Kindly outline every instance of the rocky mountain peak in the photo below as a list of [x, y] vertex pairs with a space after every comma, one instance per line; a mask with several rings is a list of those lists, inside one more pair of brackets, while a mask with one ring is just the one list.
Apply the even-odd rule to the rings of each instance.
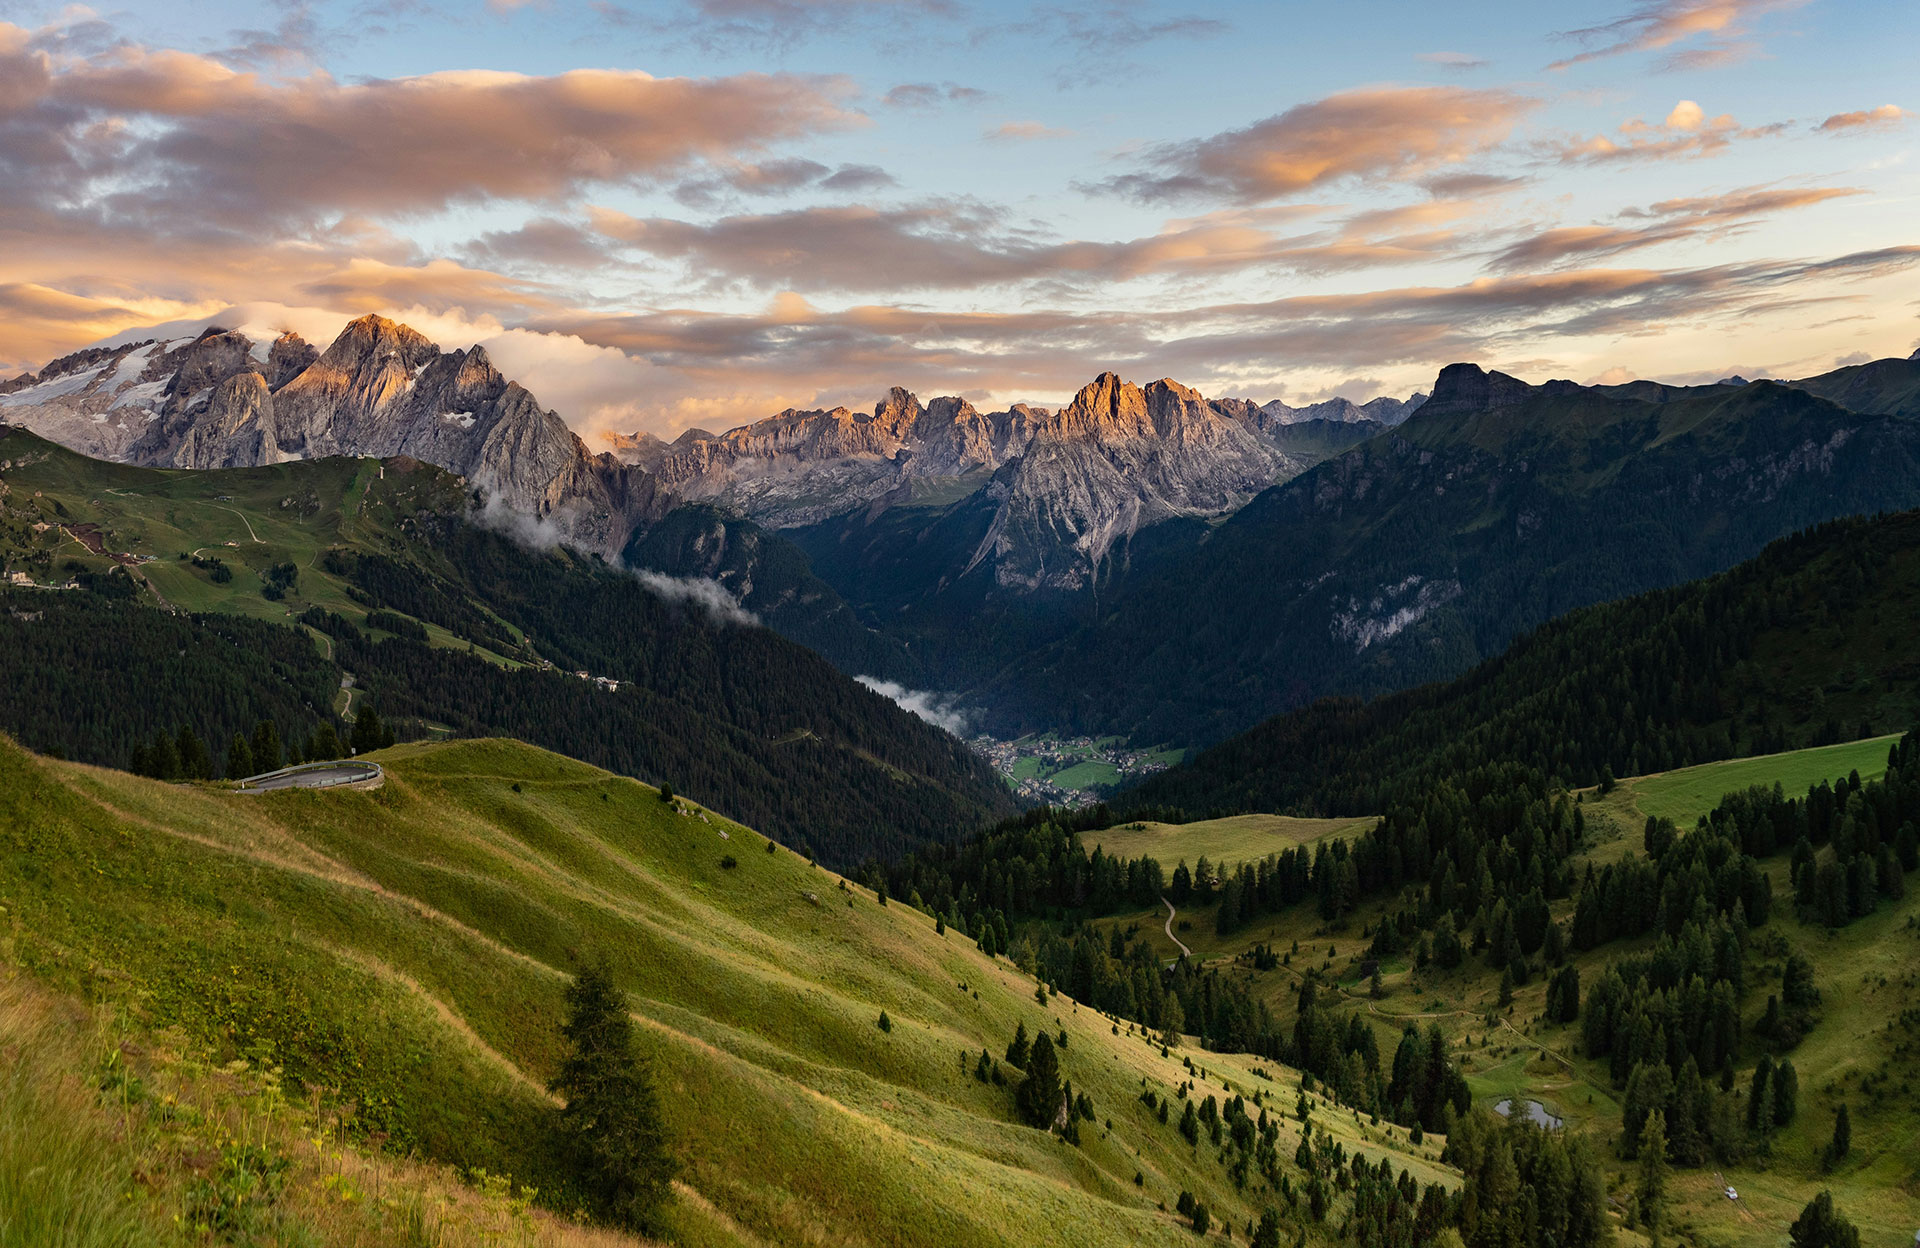
[[318, 350], [292, 330], [285, 330], [275, 341], [269, 349], [267, 364], [267, 381], [271, 389], [278, 390], [319, 359]]
[[1484, 369], [1474, 363], [1457, 363], [1446, 366], [1438, 375], [1430, 396], [1420, 410], [1430, 414], [1447, 414], [1484, 412], [1525, 401], [1535, 390], [1534, 386], [1504, 373]]

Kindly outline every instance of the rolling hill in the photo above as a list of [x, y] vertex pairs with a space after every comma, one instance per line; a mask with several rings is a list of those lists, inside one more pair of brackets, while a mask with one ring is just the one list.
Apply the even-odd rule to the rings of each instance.
[[[888, 904], [736, 822], [619, 776], [507, 740], [405, 745], [378, 754], [387, 778], [379, 790], [243, 795], [38, 757], [0, 739], [0, 958], [45, 991], [86, 996], [116, 1012], [132, 1044], [112, 1102], [128, 1115], [164, 1112], [124, 1087], [164, 1076], [142, 1054], [168, 1046], [212, 1071], [237, 1058], [279, 1068], [286, 1115], [311, 1114], [339, 1142], [508, 1176], [564, 1206], [565, 1181], [543, 1142], [551, 1107], [543, 1087], [560, 1056], [561, 986], [582, 960], [604, 955], [631, 998], [685, 1165], [667, 1231], [689, 1244], [1189, 1244], [1192, 1232], [1169, 1210], [1185, 1190], [1236, 1231], [1280, 1199], [1258, 1179], [1239, 1189], [1207, 1143], [1191, 1145], [1143, 1100], [1195, 1079], [1194, 1097], [1240, 1092], [1273, 1111], [1284, 1156], [1297, 1146], [1296, 1076], [1258, 1059], [1172, 1048], [1062, 996], [1039, 1004], [1033, 980], [907, 905]], [[1019, 1024], [1065, 1037], [1064, 1074], [1094, 1107], [1077, 1147], [1014, 1122], [1011, 1089], [973, 1077], [980, 1050], [1000, 1053]], [[1316, 1132], [1427, 1183], [1458, 1181], [1423, 1148], [1314, 1099]], [[158, 1177], [141, 1190], [157, 1201], [174, 1189]]]
[[[1915, 1126], [1909, 1091], [1920, 1078], [1913, 1030], [1920, 1015], [1920, 981], [1912, 970], [1920, 896], [1908, 889], [1837, 929], [1795, 912], [1790, 852], [1785, 847], [1760, 859], [1774, 899], [1769, 923], [1748, 932], [1734, 1090], [1743, 1106], [1760, 1057], [1793, 1062], [1798, 1077], [1799, 1112], [1767, 1138], [1741, 1144], [1738, 1156], [1673, 1170], [1667, 1238], [1738, 1248], [1770, 1248], [1784, 1242], [1790, 1223], [1821, 1189], [1861, 1229], [1861, 1243], [1904, 1243], [1920, 1219], [1920, 1178], [1911, 1147]], [[1400, 894], [1366, 902], [1334, 922], [1304, 904], [1220, 934], [1214, 922], [1219, 903], [1182, 908], [1179, 938], [1201, 962], [1237, 979], [1286, 1026], [1294, 1025], [1302, 975], [1315, 973], [1374, 1028], [1382, 1053], [1391, 1052], [1406, 1025], [1437, 1025], [1463, 1052], [1466, 1077], [1477, 1105], [1534, 1102], [1609, 1159], [1612, 1194], [1624, 1209], [1636, 1187], [1638, 1163], [1622, 1156], [1622, 1108], [1629, 1095], [1603, 1057], [1588, 1056], [1582, 1031], [1596, 985], [1625, 960], [1667, 957], [1678, 943], [1660, 934], [1567, 951], [1582, 992], [1582, 1014], [1572, 1023], [1546, 1017], [1554, 965], [1536, 955], [1531, 975], [1503, 1005], [1502, 973], [1476, 954], [1451, 969], [1407, 951], [1381, 956], [1370, 947], [1384, 920], [1407, 902]], [[1790, 797], [1855, 771], [1869, 782], [1886, 774], [1892, 738], [1881, 737], [1623, 778], [1608, 793], [1580, 792], [1590, 842], [1575, 863], [1581, 872], [1644, 857], [1642, 828], [1649, 813], [1680, 822], [1682, 843], [1727, 794], [1780, 784]], [[1816, 1020], [1798, 1041], [1781, 1047], [1760, 1033], [1767, 999], [1782, 992], [1783, 967], [1793, 954], [1804, 958], [1820, 995]], [[1098, 923], [1101, 932], [1136, 927], [1168, 958], [1181, 952], [1163, 931], [1165, 908], [1117, 914]], [[1849, 1157], [1833, 1163], [1823, 1156], [1841, 1104], [1850, 1107], [1854, 1143]], [[1204, 836], [1209, 824], [1194, 824], [1190, 849], [1234, 862], [1238, 835]], [[1552, 921], [1571, 927], [1578, 895], [1551, 902]], [[1263, 966], [1253, 955], [1259, 947], [1289, 955]], [[1376, 965], [1382, 976], [1377, 994], [1368, 984]]]
[[1907, 641], [1920, 596], [1920, 511], [1832, 522], [1771, 545], [1755, 559], [1698, 582], [1570, 612], [1518, 640], [1504, 653], [1456, 679], [1361, 703], [1335, 699], [1275, 718], [1137, 786], [1126, 802], [1198, 811], [1290, 811], [1361, 814], [1490, 762], [1514, 762], [1574, 785], [1720, 759], [1876, 735], [1920, 720], [1920, 678]]
[[[413, 732], [514, 733], [648, 780], [666, 781], [842, 863], [920, 841], [952, 838], [1014, 808], [1004, 786], [967, 747], [849, 679], [817, 655], [753, 623], [710, 582], [642, 581], [497, 512], [475, 511], [460, 479], [414, 460], [321, 459], [247, 469], [173, 472], [92, 461], [15, 428], [0, 434], [0, 561], [31, 584], [7, 589], [0, 666], [10, 689], [3, 726], [30, 744], [86, 761], [125, 766], [134, 744], [187, 724], [223, 759], [230, 736], [272, 718], [283, 741], [303, 741], [314, 723], [368, 702]], [[92, 592], [43, 588], [83, 580]]]

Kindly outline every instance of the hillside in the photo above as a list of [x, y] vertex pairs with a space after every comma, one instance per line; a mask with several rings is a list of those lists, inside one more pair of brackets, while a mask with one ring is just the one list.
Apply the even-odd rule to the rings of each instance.
[[1754, 560], [1702, 581], [1572, 612], [1517, 640], [1508, 651], [1456, 679], [1367, 702], [1329, 701], [1269, 721], [1137, 786], [1126, 801], [1193, 811], [1281, 810], [1359, 814], [1490, 762], [1515, 762], [1574, 785], [1701, 762], [1873, 735], [1905, 725], [1920, 715], [1920, 674], [1907, 645], [1911, 621], [1920, 605], [1920, 511], [1835, 522], [1772, 544]]
[[[368, 702], [408, 732], [512, 733], [689, 793], [841, 862], [963, 833], [1014, 807], [992, 770], [960, 743], [841, 674], [822, 658], [771, 632], [685, 597], [710, 583], [665, 584], [673, 598], [610, 566], [559, 547], [533, 548], [475, 522], [461, 481], [415, 460], [320, 459], [253, 469], [164, 471], [90, 461], [15, 428], [0, 432], [0, 561], [36, 584], [84, 580], [95, 592], [7, 588], [0, 667], [19, 696], [4, 701], [4, 727], [35, 747], [124, 767], [135, 744], [186, 724], [223, 760], [230, 737], [272, 718], [283, 741], [304, 741], [317, 722]], [[580, 671], [619, 684], [612, 690], [578, 678]]]
[[1755, 555], [1769, 541], [1826, 519], [1920, 505], [1920, 425], [1877, 398], [1857, 411], [1811, 393], [1831, 379], [1682, 389], [1643, 385], [1589, 388], [1556, 382], [1534, 388], [1461, 364], [1444, 371], [1430, 400], [1400, 426], [1269, 490], [1192, 544], [1103, 599], [1096, 617], [1014, 658], [973, 691], [976, 699], [1018, 722], [1041, 719], [1059, 730], [1124, 733], [1141, 743], [1207, 744], [1324, 694], [1373, 695], [1454, 676], [1504, 649], [1515, 636], [1573, 608], [1715, 573]]
[[[1670, 1184], [1669, 1239], [1739, 1248], [1775, 1248], [1804, 1205], [1823, 1189], [1860, 1229], [1862, 1243], [1905, 1243], [1920, 1222], [1909, 1089], [1916, 1079], [1914, 1020], [1920, 1017], [1920, 981], [1911, 970], [1920, 896], [1900, 885], [1836, 927], [1797, 912], [1790, 850], [1784, 844], [1758, 858], [1773, 898], [1769, 920], [1744, 935], [1731, 1099], [1742, 1118], [1758, 1062], [1790, 1061], [1798, 1072], [1798, 1107], [1790, 1122], [1767, 1133], [1743, 1136], [1739, 1122], [1711, 1129], [1731, 1136], [1730, 1155], [1674, 1167]], [[1178, 940], [1273, 1011], [1282, 1029], [1295, 1025], [1301, 976], [1315, 973], [1372, 1026], [1382, 1053], [1391, 1055], [1406, 1024], [1438, 1025], [1459, 1049], [1476, 1105], [1534, 1101], [1610, 1160], [1612, 1197], [1625, 1208], [1638, 1184], [1639, 1165], [1623, 1153], [1623, 1113], [1634, 1085], [1608, 1055], [1589, 1052], [1596, 987], [1627, 960], [1681, 958], [1694, 937], [1656, 934], [1566, 949], [1564, 963], [1541, 951], [1527, 956], [1529, 970], [1503, 1006], [1502, 970], [1476, 951], [1449, 967], [1411, 947], [1382, 955], [1375, 942], [1385, 922], [1425, 888], [1404, 893], [1368, 901], [1333, 922], [1306, 903], [1220, 933], [1217, 901], [1182, 907]], [[1789, 798], [1856, 770], [1865, 782], [1887, 774], [1891, 739], [1878, 738], [1621, 779], [1610, 794], [1579, 793], [1590, 837], [1574, 872], [1645, 859], [1642, 830], [1647, 812], [1683, 820], [1678, 845], [1701, 833], [1689, 825], [1749, 786], [1781, 784]], [[1784, 996], [1785, 967], [1793, 957], [1804, 958], [1820, 998], [1804, 1037], [1778, 1043], [1763, 1033], [1769, 997]], [[1164, 957], [1180, 952], [1162, 930], [1163, 908], [1119, 913], [1099, 924], [1102, 932], [1138, 926]], [[1547, 1018], [1553, 979], [1569, 966], [1578, 974], [1579, 1017], [1571, 1022]], [[1675, 985], [1673, 1025], [1695, 1044], [1700, 989]], [[1832, 1164], [1823, 1158], [1840, 1105], [1849, 1106], [1854, 1140], [1849, 1156]], [[1574, 928], [1584, 885], [1550, 903], [1549, 916], [1566, 931]], [[1212, 850], [1216, 861], [1235, 862], [1229, 837], [1191, 845]], [[1264, 966], [1254, 955], [1262, 947], [1282, 956]], [[1839, 848], [1821, 845], [1816, 860], [1828, 862]], [[1376, 965], [1382, 977], [1377, 993], [1368, 982]]]
[[[633, 1001], [685, 1166], [668, 1230], [687, 1244], [1187, 1244], [1192, 1234], [1168, 1209], [1189, 1190], [1236, 1231], [1277, 1200], [1260, 1178], [1240, 1191], [1205, 1143], [1195, 1149], [1142, 1101], [1143, 1089], [1172, 1098], [1189, 1056], [1206, 1071], [1195, 1094], [1260, 1093], [1274, 1113], [1281, 1155], [1296, 1151], [1295, 1076], [1264, 1061], [1161, 1045], [1061, 996], [1041, 1007], [1031, 979], [904, 904], [888, 905], [733, 821], [594, 768], [506, 740], [400, 746], [376, 756], [388, 771], [381, 789], [246, 796], [36, 757], [0, 739], [0, 957], [51, 991], [89, 995], [134, 1028], [216, 1065], [247, 1056], [282, 1068], [289, 1113], [311, 1104], [336, 1123], [341, 1142], [510, 1175], [564, 1204], [564, 1184], [543, 1144], [564, 977], [586, 958], [604, 954]], [[1064, 1073], [1095, 1108], [1075, 1147], [1013, 1122], [1011, 1091], [970, 1073], [982, 1048], [1001, 1053], [1018, 1024], [1065, 1034]], [[1315, 1102], [1317, 1128], [1348, 1148], [1408, 1169], [1418, 1183], [1457, 1181], [1424, 1149]], [[151, 1078], [144, 1040], [129, 1049], [130, 1075]]]

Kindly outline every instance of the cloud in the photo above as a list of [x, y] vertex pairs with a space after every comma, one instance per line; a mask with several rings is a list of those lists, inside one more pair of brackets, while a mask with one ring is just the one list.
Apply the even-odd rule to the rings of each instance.
[[1005, 122], [986, 131], [982, 137], [990, 141], [1025, 141], [1047, 139], [1060, 139], [1074, 137], [1075, 132], [1069, 129], [1050, 127], [1039, 121], [1026, 120]]
[[890, 88], [881, 99], [884, 104], [892, 108], [924, 109], [933, 107], [943, 102], [969, 104], [987, 99], [986, 91], [950, 82], [936, 83], [903, 83]]
[[1417, 60], [1456, 72], [1468, 72], [1489, 67], [1491, 62], [1486, 59], [1455, 51], [1439, 51], [1415, 54]]
[[1460, 201], [1439, 201], [1351, 217], [1334, 229], [1289, 235], [1274, 231], [1291, 214], [1223, 213], [1168, 222], [1159, 234], [1115, 241], [1053, 240], [1008, 225], [1001, 213], [978, 204], [944, 201], [895, 207], [823, 206], [770, 214], [739, 215], [702, 223], [663, 218], [636, 218], [607, 209], [594, 209], [593, 226], [610, 241], [686, 265], [689, 272], [770, 289], [809, 291], [893, 291], [979, 288], [1056, 279], [1121, 281], [1161, 274], [1198, 274], [1266, 268], [1299, 272], [1327, 272], [1433, 259], [1458, 241], [1448, 224], [1473, 210]]
[[1856, 187], [1749, 188], [1715, 196], [1679, 198], [1658, 202], [1645, 209], [1630, 209], [1620, 215], [1624, 224], [1558, 228], [1541, 232], [1506, 246], [1490, 261], [1493, 268], [1507, 270], [1538, 268], [1571, 260], [1590, 262], [1597, 258], [1666, 243], [1703, 237], [1723, 237], [1766, 216], [1861, 193]]
[[861, 122], [845, 103], [855, 88], [843, 79], [787, 74], [743, 74], [717, 79], [657, 78], [638, 71], [583, 69], [545, 77], [476, 70], [341, 83], [318, 71], [284, 81], [236, 71], [209, 57], [127, 44], [79, 54], [49, 52], [24, 29], [0, 23], [0, 74], [8, 123], [0, 133], [0, 179], [7, 201], [57, 208], [84, 202], [98, 215], [182, 232], [212, 223], [247, 230], [317, 224], [332, 214], [415, 215], [496, 199], [554, 203], [591, 186], [654, 182], [709, 162], [726, 164], [776, 143]]
[[1674, 49], [1660, 64], [1665, 69], [1702, 69], [1731, 63], [1751, 55], [1758, 47], [1749, 35], [1754, 20], [1766, 14], [1797, 7], [1806, 0], [1650, 0], [1626, 15], [1608, 23], [1562, 33], [1561, 37], [1598, 46], [1551, 64], [1548, 68], [1559, 71], [1584, 62], [1630, 53]]
[[1222, 35], [1231, 28], [1225, 21], [1189, 14], [1157, 19], [1140, 16], [1140, 6], [1127, 0], [1110, 0], [1106, 3], [1077, 7], [1037, 7], [1028, 20], [985, 29], [975, 34], [976, 44], [994, 36], [1010, 35], [1026, 40], [1045, 39], [1103, 56], [1122, 50], [1184, 38], [1201, 39]]
[[1199, 197], [1254, 204], [1285, 197], [1348, 178], [1379, 180], [1410, 178], [1465, 161], [1504, 142], [1518, 121], [1539, 106], [1539, 101], [1504, 90], [1455, 87], [1359, 89], [1304, 104], [1241, 129], [1198, 140], [1164, 145], [1150, 153], [1148, 170], [1110, 179], [1098, 188], [1149, 203]]
[[1786, 130], [1785, 122], [1744, 128], [1728, 113], [1710, 117], [1696, 101], [1685, 99], [1678, 101], [1661, 123], [1651, 124], [1636, 117], [1620, 125], [1615, 136], [1603, 135], [1553, 142], [1541, 149], [1561, 164], [1591, 165], [1695, 158], [1719, 154], [1736, 141], [1774, 136]]
[[1865, 129], [1888, 128], [1899, 124], [1910, 114], [1894, 104], [1886, 104], [1872, 109], [1836, 114], [1827, 117], [1817, 128], [1820, 132], [1830, 133], [1859, 131]]
[[843, 164], [835, 172], [820, 181], [819, 185], [821, 189], [837, 192], [861, 192], [897, 186], [899, 181], [881, 167], [868, 164]]
[[966, 713], [956, 708], [950, 699], [936, 693], [908, 689], [895, 682], [863, 675], [855, 677], [858, 682], [874, 692], [893, 701], [900, 706], [923, 720], [959, 737], [968, 736], [970, 718]]
[[757, 615], [744, 609], [732, 593], [717, 581], [699, 577], [675, 577], [647, 569], [634, 569], [633, 574], [647, 589], [668, 601], [686, 603], [701, 610], [717, 623], [745, 626], [758, 626], [760, 621]]

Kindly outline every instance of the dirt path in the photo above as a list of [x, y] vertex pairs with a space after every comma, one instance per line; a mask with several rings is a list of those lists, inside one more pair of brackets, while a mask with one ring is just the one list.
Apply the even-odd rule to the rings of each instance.
[[1172, 903], [1163, 896], [1162, 900], [1167, 906], [1169, 912], [1165, 926], [1166, 933], [1169, 939], [1180, 949], [1183, 956], [1191, 956], [1192, 950], [1177, 938], [1173, 930], [1173, 925], [1177, 912]]
[[243, 513], [230, 507], [221, 507], [217, 509], [226, 510], [242, 519], [243, 523], [246, 527], [250, 538], [255, 544], [264, 544], [263, 539], [259, 539], [251, 527], [250, 519]]

